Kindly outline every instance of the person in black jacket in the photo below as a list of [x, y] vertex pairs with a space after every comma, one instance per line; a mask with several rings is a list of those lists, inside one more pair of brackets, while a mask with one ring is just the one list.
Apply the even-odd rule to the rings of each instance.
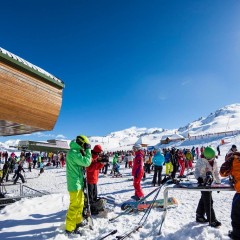
[[16, 184], [19, 178], [20, 177], [22, 181], [23, 184], [25, 182], [25, 180], [22, 174], [21, 175], [21, 171], [25, 172], [22, 165], [24, 163], [20, 162], [17, 170], [16, 171], [17, 176], [16, 177], [14, 181], [14, 184]]
[[9, 174], [10, 164], [10, 160], [9, 160], [7, 161], [6, 161], [3, 167], [3, 173], [0, 183], [1, 181], [1, 184], [6, 176], [6, 183], [8, 180]]
[[171, 178], [174, 179], [176, 177], [176, 173], [178, 169], [179, 165], [178, 166], [178, 161], [176, 157], [176, 152], [175, 148], [172, 148], [170, 152], [171, 156], [171, 162], [173, 166], [173, 170], [171, 174]]

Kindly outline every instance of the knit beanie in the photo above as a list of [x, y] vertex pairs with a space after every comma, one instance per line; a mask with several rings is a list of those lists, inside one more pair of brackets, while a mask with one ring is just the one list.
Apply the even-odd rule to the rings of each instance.
[[99, 153], [103, 151], [101, 146], [99, 145], [95, 145], [93, 149], [94, 152]]

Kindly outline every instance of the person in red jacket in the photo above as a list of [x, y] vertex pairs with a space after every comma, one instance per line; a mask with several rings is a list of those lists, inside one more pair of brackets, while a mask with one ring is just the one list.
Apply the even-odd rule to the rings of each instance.
[[99, 171], [104, 165], [104, 163], [109, 161], [109, 160], [108, 156], [104, 155], [103, 154], [102, 147], [99, 145], [95, 145], [92, 151], [91, 150], [92, 156], [92, 161], [90, 166], [86, 168], [87, 179], [88, 189], [89, 200], [92, 214], [98, 214], [99, 212], [99, 202], [97, 190], [97, 185], [98, 181]]
[[133, 185], [135, 190], [135, 194], [132, 198], [136, 200], [139, 200], [144, 197], [144, 194], [141, 187], [141, 179], [143, 178], [144, 172], [143, 166], [144, 164], [144, 152], [141, 148], [141, 144], [137, 144], [133, 146], [133, 150], [135, 153], [135, 157], [133, 161], [132, 176], [134, 177], [133, 181]]

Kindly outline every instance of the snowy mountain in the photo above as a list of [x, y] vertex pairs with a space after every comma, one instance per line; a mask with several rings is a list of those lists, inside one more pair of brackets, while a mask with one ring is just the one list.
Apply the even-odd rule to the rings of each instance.
[[178, 129], [179, 133], [185, 136], [189, 133], [190, 135], [209, 134], [219, 133], [224, 132], [240, 130], [239, 122], [240, 118], [240, 104], [239, 103], [235, 104], [228, 105], [216, 111], [205, 118], [202, 117], [197, 120], [190, 123], [185, 126]]
[[[239, 121], [240, 123], [240, 102], [235, 104], [228, 105], [211, 113], [206, 117], [200, 117], [199, 119], [187, 124], [187, 125], [178, 129], [149, 128], [141, 128], [133, 127], [119, 131], [113, 132], [105, 136], [93, 136], [89, 137], [92, 145], [101, 144], [105, 151], [112, 150], [120, 150], [131, 149], [136, 142], [150, 145], [154, 146], [160, 143], [160, 140], [165, 136], [170, 136], [174, 134], [178, 134], [185, 137], [192, 136], [196, 136], [211, 135], [228, 132], [240, 130]], [[9, 146], [13, 146], [18, 144], [19, 140], [10, 140], [4, 143], [0, 143], [0, 149], [9, 149], [10, 152]]]
[[135, 143], [138, 142], [153, 145], [159, 144], [162, 137], [170, 135], [177, 134], [187, 137], [189, 136], [211, 135], [240, 130], [239, 121], [240, 123], [240, 103], [228, 105], [211, 113], [206, 118], [202, 117], [197, 120], [190, 123], [185, 126], [178, 129], [167, 130], [162, 128], [149, 128], [151, 129], [133, 127], [121, 131], [113, 132], [106, 136], [102, 137], [90, 137], [91, 143], [94, 144], [98, 143], [102, 145], [105, 150], [109, 149], [109, 145], [111, 145], [112, 150], [123, 149], [127, 149]]

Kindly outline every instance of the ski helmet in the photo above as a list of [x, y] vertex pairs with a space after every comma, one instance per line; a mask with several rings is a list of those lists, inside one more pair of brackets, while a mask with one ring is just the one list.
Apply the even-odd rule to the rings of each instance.
[[135, 144], [133, 147], [134, 150], [138, 150], [142, 148], [141, 144]]
[[206, 147], [204, 150], [203, 154], [206, 159], [209, 160], [213, 159], [216, 155], [215, 150], [211, 147]]
[[87, 137], [83, 135], [78, 135], [76, 138], [76, 142], [79, 146], [83, 147], [84, 143], [90, 144], [89, 143], [89, 141]]

